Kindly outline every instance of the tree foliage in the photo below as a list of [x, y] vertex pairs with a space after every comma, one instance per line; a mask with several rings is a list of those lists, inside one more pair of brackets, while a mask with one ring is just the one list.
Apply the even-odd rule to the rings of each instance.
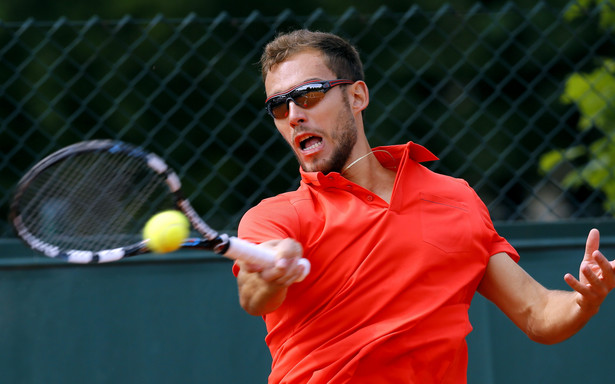
[[[561, 99], [563, 103], [576, 105], [579, 115], [577, 129], [584, 134], [593, 129], [599, 131], [599, 137], [590, 143], [574, 145], [568, 148], [552, 150], [541, 157], [540, 168], [545, 173], [553, 172], [560, 167], [568, 164], [579, 163], [579, 165], [566, 172], [561, 181], [564, 187], [573, 188], [586, 185], [605, 194], [606, 198], [604, 207], [610, 214], [615, 214], [615, 58], [602, 58], [591, 72], [580, 72], [571, 74], [566, 83]], [[570, 21], [587, 16], [592, 8], [599, 12], [599, 25], [609, 35], [615, 27], [615, 0], [580, 0], [568, 9], [564, 16]]]

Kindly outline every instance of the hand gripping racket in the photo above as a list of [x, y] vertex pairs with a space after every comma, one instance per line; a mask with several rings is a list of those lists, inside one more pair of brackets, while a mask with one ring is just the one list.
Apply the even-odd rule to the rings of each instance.
[[[276, 259], [272, 252], [236, 237], [218, 233], [207, 225], [196, 212], [188, 200], [182, 195], [180, 178], [159, 156], [123, 142], [110, 140], [91, 140], [77, 143], [62, 149], [43, 159], [24, 175], [18, 184], [11, 206], [10, 219], [19, 237], [31, 248], [49, 257], [60, 259], [73, 263], [104, 263], [150, 252], [141, 234], [145, 224], [155, 213], [172, 208], [181, 210], [189, 220], [192, 226], [203, 238], [189, 238], [182, 244], [182, 248], [211, 250], [231, 259], [239, 259], [256, 265], [272, 266]], [[305, 270], [301, 280], [310, 272], [310, 262], [302, 257], [299, 262]]]

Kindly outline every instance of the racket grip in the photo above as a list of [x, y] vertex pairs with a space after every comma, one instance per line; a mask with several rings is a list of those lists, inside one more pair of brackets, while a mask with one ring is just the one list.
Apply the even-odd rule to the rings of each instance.
[[[224, 255], [232, 259], [238, 259], [253, 264], [265, 266], [269, 267], [274, 265], [276, 261], [276, 257], [274, 252], [266, 248], [258, 246], [252, 243], [233, 236], [229, 237], [229, 247]], [[303, 281], [310, 272], [311, 266], [310, 262], [306, 258], [301, 258], [297, 263], [303, 267], [303, 274], [295, 281], [298, 282]]]

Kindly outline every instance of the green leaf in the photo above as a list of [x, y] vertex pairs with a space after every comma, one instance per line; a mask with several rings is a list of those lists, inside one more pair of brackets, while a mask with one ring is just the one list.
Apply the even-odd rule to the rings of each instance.
[[568, 78], [562, 98], [563, 103], [576, 103], [581, 115], [578, 126], [581, 131], [589, 129], [595, 126], [605, 131], [612, 125], [611, 120], [613, 116], [613, 110], [615, 107], [615, 61], [611, 60], [605, 60], [600, 67], [588, 74], [575, 73]]
[[539, 168], [542, 172], [547, 173], [551, 171], [559, 164], [563, 161], [563, 155], [561, 150], [552, 150], [540, 156], [539, 163]]
[[569, 162], [574, 160], [586, 154], [587, 150], [584, 146], [580, 145], [563, 150], [559, 149], [552, 150], [546, 153], [541, 156], [539, 160], [539, 169], [545, 173], [547, 173], [555, 169], [559, 165], [565, 162]]

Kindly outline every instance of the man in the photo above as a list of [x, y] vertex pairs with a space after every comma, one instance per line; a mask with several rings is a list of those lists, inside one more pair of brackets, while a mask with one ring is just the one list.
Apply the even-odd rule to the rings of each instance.
[[[476, 290], [497, 305], [529, 338], [545, 344], [562, 341], [578, 331], [596, 312], [615, 283], [614, 261], [610, 262], [599, 252], [599, 231], [590, 230], [578, 280], [568, 273], [564, 278], [574, 291], [553, 291], [545, 289], [516, 264], [519, 257], [513, 247], [495, 231], [485, 206], [465, 181], [434, 173], [419, 163], [438, 159], [430, 151], [414, 143], [371, 149], [364, 131], [362, 111], [369, 105], [369, 94], [357, 50], [344, 40], [331, 34], [300, 30], [279, 36], [266, 47], [260, 62], [267, 95], [266, 107], [282, 137], [288, 142], [300, 163], [301, 185], [297, 190], [264, 200], [245, 215], [239, 227], [239, 236], [275, 250], [279, 261], [271, 269], [239, 262], [235, 266], [241, 306], [250, 314], [263, 316], [268, 330], [266, 341], [274, 358], [269, 383], [466, 383], [467, 351], [465, 336], [471, 331], [467, 311]], [[299, 283], [304, 268], [296, 262], [303, 256], [313, 264], [310, 274]]]

